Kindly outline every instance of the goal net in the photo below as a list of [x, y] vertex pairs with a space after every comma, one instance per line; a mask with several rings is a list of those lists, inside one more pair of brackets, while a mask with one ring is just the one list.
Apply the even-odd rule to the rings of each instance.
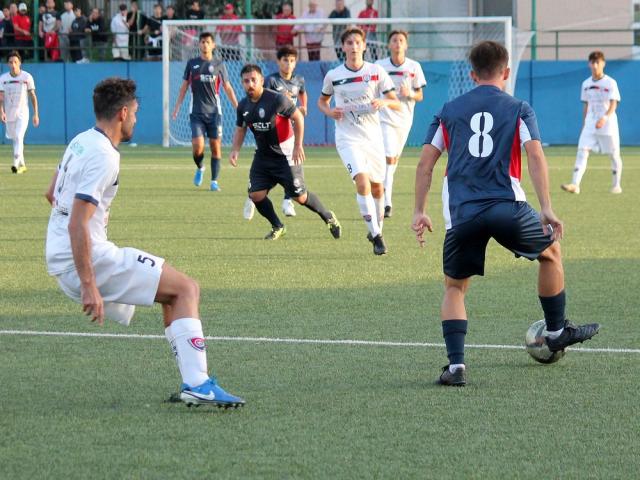
[[[163, 22], [163, 146], [191, 144], [191, 132], [189, 118], [191, 95], [189, 90], [176, 120], [171, 119], [170, 114], [177, 99], [185, 66], [189, 59], [199, 56], [198, 35], [205, 31], [212, 32], [216, 41], [215, 57], [223, 59], [238, 100], [244, 96], [239, 72], [246, 62], [258, 63], [266, 75], [276, 71], [276, 41], [290, 43], [299, 50], [298, 71], [305, 77], [308, 93], [309, 111], [306, 130], [325, 127], [325, 120], [314, 107], [325, 73], [342, 61], [339, 36], [347, 26], [358, 25], [358, 19], [297, 19], [293, 20], [202, 20], [198, 21], [180, 20]], [[510, 54], [512, 74], [508, 92], [513, 92], [519, 59], [529, 38], [526, 34], [515, 34], [510, 17], [458, 17], [452, 18], [383, 18], [366, 20], [367, 44], [365, 60], [374, 61], [388, 56], [387, 37], [392, 30], [406, 30], [409, 34], [409, 48], [407, 56], [422, 63], [429, 84], [425, 93], [431, 102], [440, 103], [466, 92], [474, 86], [469, 76], [468, 52], [472, 45], [481, 40], [493, 40], [505, 45]], [[235, 112], [225, 93], [221, 90], [223, 145], [230, 145], [235, 127]], [[310, 48], [307, 44], [319, 41], [320, 49]], [[254, 139], [248, 134], [246, 142], [251, 143]], [[319, 55], [321, 61], [313, 61]], [[324, 141], [313, 141], [319, 145]]]

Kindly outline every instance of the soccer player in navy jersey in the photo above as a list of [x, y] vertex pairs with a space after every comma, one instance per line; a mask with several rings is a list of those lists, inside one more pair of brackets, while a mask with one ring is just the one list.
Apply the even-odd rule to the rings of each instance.
[[[443, 106], [429, 128], [416, 173], [414, 218], [412, 226], [419, 244], [423, 247], [425, 230], [432, 231], [432, 221], [425, 213], [434, 167], [443, 150], [448, 149], [448, 159], [442, 194], [446, 230], [443, 255], [445, 291], [441, 312], [443, 334], [449, 360], [438, 381], [441, 385], [462, 386], [466, 384], [464, 356], [464, 343], [467, 330], [467, 317], [464, 301], [471, 275], [484, 275], [485, 250], [490, 237], [517, 256], [539, 261], [538, 292], [546, 323], [547, 335], [544, 340], [551, 351], [559, 351], [570, 345], [587, 340], [598, 332], [600, 324], [574, 325], [565, 319], [564, 277], [559, 241], [563, 234], [563, 224], [553, 211], [549, 194], [547, 164], [542, 148], [534, 110], [526, 103], [503, 92], [509, 74], [507, 49], [495, 42], [485, 41], [474, 46], [469, 56], [476, 88]], [[541, 207], [540, 214], [527, 203], [521, 184], [521, 145], [527, 152], [528, 170]]]
[[[264, 87], [268, 89], [276, 91], [289, 97], [298, 108], [302, 114], [306, 116], [307, 112], [307, 98], [304, 78], [300, 75], [295, 73], [298, 55], [297, 50], [293, 47], [287, 45], [278, 49], [277, 54], [279, 71], [272, 74], [266, 77]], [[295, 216], [296, 214], [293, 202], [286, 192], [282, 204], [282, 211], [287, 216]], [[244, 216], [248, 221], [253, 218], [255, 207], [250, 198], [245, 201]]]
[[255, 138], [256, 148], [249, 175], [249, 195], [259, 213], [270, 222], [272, 229], [265, 237], [266, 240], [276, 240], [286, 233], [285, 227], [278, 217], [268, 196], [269, 191], [277, 184], [281, 185], [287, 194], [297, 202], [320, 216], [327, 226], [332, 236], [337, 240], [341, 235], [341, 226], [335, 215], [324, 207], [318, 196], [306, 189], [302, 165], [305, 158], [303, 145], [304, 127], [304, 117], [300, 111], [287, 96], [264, 88], [264, 79], [260, 66], [253, 64], [246, 64], [241, 71], [242, 83], [247, 96], [241, 100], [237, 108], [236, 130], [229, 159], [232, 166], [237, 167], [239, 154], [247, 129], [251, 130]]
[[221, 60], [214, 59], [213, 54], [215, 43], [211, 32], [202, 32], [199, 37], [200, 56], [189, 60], [186, 65], [181, 86], [171, 118], [175, 121], [189, 86], [191, 87], [192, 97], [190, 116], [192, 135], [192, 142], [193, 158], [197, 168], [193, 180], [195, 186], [199, 187], [202, 183], [205, 168], [203, 164], [205, 147], [204, 140], [205, 134], [209, 139], [211, 154], [211, 180], [210, 187], [211, 191], [219, 191], [218, 178], [220, 167], [222, 127], [222, 108], [219, 90], [221, 85], [235, 109], [238, 103], [233, 88], [230, 83], [225, 65]]

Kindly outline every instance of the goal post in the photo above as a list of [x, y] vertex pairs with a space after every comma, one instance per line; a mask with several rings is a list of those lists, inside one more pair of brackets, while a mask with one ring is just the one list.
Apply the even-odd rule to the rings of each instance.
[[[368, 34], [365, 60], [370, 61], [388, 56], [387, 36], [390, 31], [399, 29], [408, 31], [410, 36], [408, 56], [419, 62], [437, 62], [446, 65], [447, 99], [451, 99], [473, 88], [473, 83], [469, 77], [468, 52], [472, 45], [481, 40], [494, 40], [507, 47], [512, 74], [506, 91], [513, 94], [519, 58], [524, 48], [520, 35], [514, 35], [511, 17], [417, 17], [413, 18], [343, 19], [301, 19], [287, 20], [265, 19], [213, 20], [167, 20], [162, 23], [163, 146], [190, 145], [189, 108], [191, 97], [188, 91], [177, 119], [173, 121], [170, 116], [178, 94], [185, 65], [190, 58], [199, 56], [198, 35], [207, 30], [215, 36], [217, 49], [213, 54], [225, 61], [232, 85], [239, 99], [244, 96], [240, 80], [239, 72], [245, 62], [258, 63], [268, 74], [275, 70], [275, 32], [277, 27], [293, 27], [302, 33], [296, 37], [295, 45], [300, 53], [299, 63], [306, 61], [306, 47], [304, 41], [304, 29], [311, 25], [322, 26], [322, 61], [318, 66], [325, 71], [340, 63], [334, 39], [335, 31], [357, 24], [375, 25], [376, 33]], [[226, 96], [222, 93], [223, 127], [223, 145], [229, 145], [235, 128], [235, 113]], [[230, 26], [242, 27], [234, 35], [228, 35]], [[315, 97], [309, 97], [310, 110], [314, 108]]]

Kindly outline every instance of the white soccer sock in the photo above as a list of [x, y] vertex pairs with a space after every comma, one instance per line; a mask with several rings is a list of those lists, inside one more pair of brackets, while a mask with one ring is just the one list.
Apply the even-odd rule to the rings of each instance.
[[22, 139], [18, 138], [14, 138], [13, 143], [13, 154], [14, 152], [13, 165], [14, 167], [18, 167], [24, 165], [24, 143]]
[[622, 161], [619, 150], [614, 150], [610, 155], [612, 170], [613, 177], [612, 182], [612, 187], [620, 187], [621, 180], [622, 166]]
[[362, 217], [364, 218], [366, 225], [371, 235], [375, 237], [381, 233], [376, 214], [376, 208], [374, 200], [370, 193], [365, 196], [358, 194], [356, 196]]
[[[175, 338], [172, 332], [172, 329], [170, 324], [169, 326], [165, 328], [165, 336], [170, 345], [171, 351], [174, 356], [176, 360], [176, 364], [178, 364], [177, 357], [177, 353], [175, 343]], [[179, 369], [179, 364], [178, 367]]]
[[184, 383], [192, 387], [200, 385], [208, 379], [206, 350], [201, 321], [195, 318], [182, 318], [173, 321], [170, 326], [173, 341], [170, 340], [168, 334], [166, 334], [168, 339], [174, 350], [179, 369]]
[[555, 331], [547, 331], [546, 337], [550, 338], [551, 339], [555, 339], [559, 337], [562, 333], [564, 331], [564, 327], [559, 330]]
[[380, 230], [382, 232], [383, 227], [384, 213], [385, 199], [383, 195], [379, 198], [373, 197], [374, 202], [376, 210], [377, 218]]
[[450, 373], [454, 373], [455, 370], [459, 368], [462, 368], [463, 372], [466, 368], [465, 364], [450, 364], [449, 367], [449, 371]]
[[392, 195], [394, 176], [397, 166], [397, 164], [386, 164], [386, 173], [384, 183], [384, 202], [385, 206], [392, 206]]
[[572, 184], [579, 186], [587, 167], [587, 163], [589, 155], [589, 149], [578, 149], [573, 175]]

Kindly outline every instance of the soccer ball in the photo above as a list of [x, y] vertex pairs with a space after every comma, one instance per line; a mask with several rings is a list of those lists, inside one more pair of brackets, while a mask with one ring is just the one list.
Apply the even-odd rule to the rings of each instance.
[[564, 350], [553, 352], [550, 351], [543, 338], [546, 333], [546, 324], [544, 319], [533, 323], [526, 332], [525, 341], [526, 350], [533, 359], [541, 363], [548, 364], [554, 363], [561, 359], [565, 354]]

